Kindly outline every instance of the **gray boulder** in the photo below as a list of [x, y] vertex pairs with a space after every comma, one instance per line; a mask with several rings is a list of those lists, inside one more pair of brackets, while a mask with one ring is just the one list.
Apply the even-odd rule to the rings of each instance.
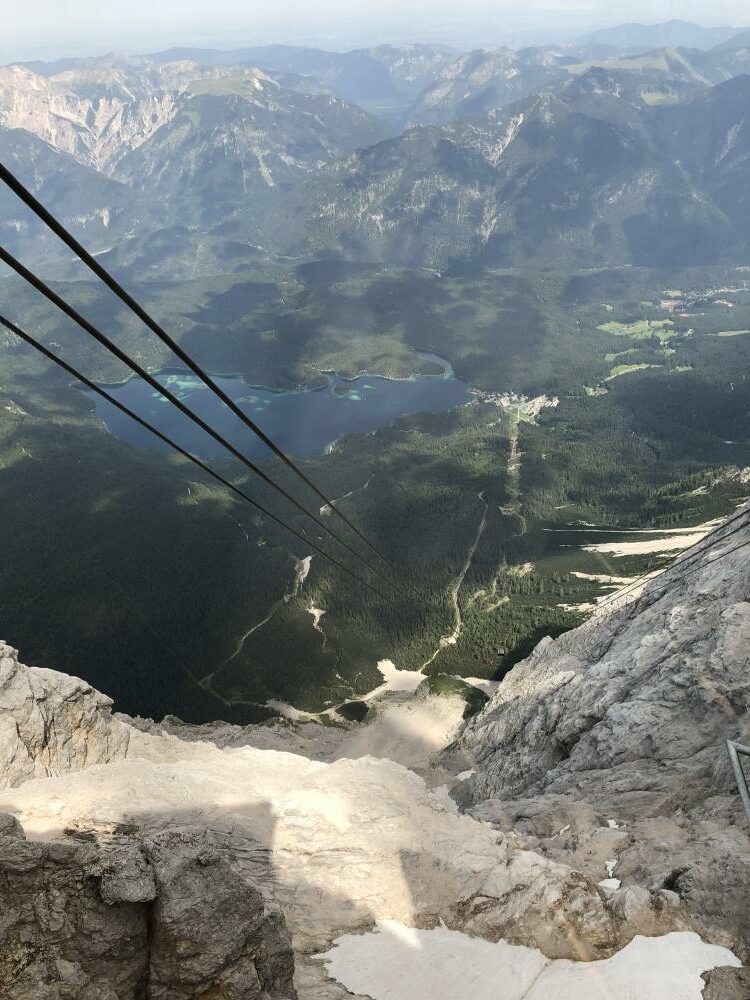
[[112, 700], [98, 692], [84, 681], [49, 669], [30, 668], [19, 662], [16, 650], [0, 640], [0, 788], [14, 787], [29, 779], [60, 774], [125, 757], [129, 741], [129, 728], [111, 715]]
[[281, 912], [239, 871], [228, 843], [196, 827], [174, 827], [141, 839], [137, 834], [115, 830], [81, 832], [60, 841], [28, 842], [16, 820], [4, 815], [0, 817], [0, 996], [7, 1000], [177, 1000], [202, 996], [225, 1000], [294, 1000], [294, 964], [290, 938]]
[[750, 968], [721, 967], [704, 974], [702, 978], [706, 981], [706, 986], [703, 991], [703, 1000], [750, 1000]]
[[292, 984], [294, 964], [291, 941], [280, 908], [265, 903], [260, 891], [240, 875], [232, 862], [233, 855], [229, 837], [189, 827], [165, 830], [144, 839], [144, 849], [154, 872], [157, 890], [154, 905], [150, 963], [149, 992], [150, 1000], [184, 1000], [205, 994], [232, 1000], [264, 1000], [295, 995]]

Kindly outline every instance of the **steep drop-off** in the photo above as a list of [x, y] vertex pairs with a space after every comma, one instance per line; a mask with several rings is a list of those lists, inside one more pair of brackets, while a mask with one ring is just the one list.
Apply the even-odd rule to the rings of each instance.
[[746, 903], [750, 879], [750, 840], [726, 746], [727, 738], [747, 743], [750, 725], [750, 549], [741, 547], [750, 537], [748, 512], [679, 558], [671, 569], [648, 585], [641, 596], [553, 642], [546, 640], [509, 674], [486, 709], [469, 723], [459, 742], [462, 765], [477, 771], [460, 789], [461, 800], [473, 803], [471, 814], [492, 821], [498, 828], [520, 830], [526, 845], [595, 877], [623, 880], [611, 897], [624, 912], [641, 911], [655, 890], [668, 890], [675, 904], [684, 907], [693, 927], [747, 956], [750, 951], [750, 923]]
[[8, 645], [0, 649], [0, 752], [8, 786], [1, 794], [0, 871], [3, 877], [0, 982], [11, 1000], [36, 996], [30, 983], [65, 983], [66, 997], [123, 997], [149, 996], [291, 997], [292, 944], [297, 994], [312, 1000], [337, 1000], [353, 993], [382, 1000], [425, 994], [439, 964], [443, 996], [482, 995], [481, 975], [504, 978], [511, 997], [537, 997], [542, 981], [559, 996], [597, 998], [637, 986], [642, 997], [698, 997], [713, 967], [707, 997], [742, 988], [738, 963], [750, 953], [746, 909], [750, 852], [746, 825], [723, 741], [744, 736], [747, 719], [750, 568], [746, 558], [750, 528], [741, 521], [711, 537], [633, 601], [554, 642], [546, 641], [509, 675], [488, 707], [463, 730], [447, 727], [453, 748], [419, 774], [388, 757], [395, 738], [424, 720], [424, 703], [400, 695], [375, 706], [370, 740], [352, 739], [353, 723], [334, 731], [310, 722], [257, 727], [163, 725], [111, 716], [109, 701], [83, 683], [51, 671], [24, 667]]

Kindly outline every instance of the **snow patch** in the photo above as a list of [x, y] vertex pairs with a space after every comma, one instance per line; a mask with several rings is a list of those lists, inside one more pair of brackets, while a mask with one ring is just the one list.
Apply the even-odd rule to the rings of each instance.
[[621, 880], [617, 878], [608, 878], [597, 883], [599, 887], [605, 890], [605, 892], [613, 892], [618, 890], [621, 886]]
[[645, 1000], [701, 1000], [703, 986], [701, 973], [722, 965], [742, 965], [729, 949], [704, 943], [695, 932], [678, 932], [655, 938], [637, 937], [612, 958], [588, 963], [548, 959], [536, 949], [500, 942], [492, 943], [441, 927], [430, 930], [412, 929], [392, 920], [381, 920], [370, 934], [341, 936], [322, 958], [330, 975], [352, 993], [369, 995], [374, 1000], [563, 1000], [610, 1000], [629, 997]]
[[457, 735], [462, 723], [465, 701], [457, 695], [452, 697], [436, 696], [423, 699], [395, 702], [380, 709], [373, 721], [357, 729], [343, 741], [336, 755], [338, 759], [353, 759], [368, 757], [391, 760], [411, 769], [428, 769], [431, 756], [448, 745]]
[[581, 547], [584, 551], [610, 554], [615, 557], [619, 557], [658, 553], [667, 553], [692, 547], [705, 537], [705, 532], [694, 532], [669, 538], [638, 541], [621, 542], [615, 541], [589, 544]]
[[474, 677], [460, 677], [459, 679], [467, 684], [480, 690], [485, 693], [488, 697], [492, 698], [500, 686], [501, 681], [497, 681]]
[[416, 671], [398, 669], [392, 660], [386, 659], [378, 662], [377, 668], [383, 677], [384, 683], [363, 697], [362, 701], [370, 701], [388, 692], [401, 692], [414, 693], [425, 678], [423, 674]]

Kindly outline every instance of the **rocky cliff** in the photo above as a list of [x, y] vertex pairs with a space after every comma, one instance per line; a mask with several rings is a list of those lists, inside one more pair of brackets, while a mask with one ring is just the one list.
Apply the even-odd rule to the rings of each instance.
[[355, 994], [382, 1000], [427, 996], [425, 983], [439, 980], [445, 997], [467, 996], [467, 976], [489, 996], [486, 976], [507, 979], [509, 998], [540, 996], [542, 976], [558, 997], [597, 998], [637, 988], [643, 1000], [741, 994], [747, 973], [736, 968], [749, 952], [747, 906], [750, 840], [722, 741], [743, 736], [747, 719], [750, 566], [737, 546], [750, 538], [750, 528], [720, 532], [648, 587], [640, 598], [539, 649], [509, 675], [496, 696], [431, 769], [387, 759], [394, 739], [376, 740], [376, 732], [404, 734], [426, 709], [415, 703], [386, 704], [368, 740], [346, 727], [335, 734], [313, 723], [257, 727], [179, 727], [112, 718], [109, 701], [81, 681], [25, 666], [7, 645], [0, 656], [0, 750], [6, 786], [0, 796], [0, 994], [12, 1000], [40, 997], [291, 998], [338, 1000]]
[[[109, 703], [86, 685], [50, 671], [25, 668], [7, 646], [3, 658], [9, 683], [1, 704], [9, 733], [18, 719], [37, 718], [37, 724], [18, 727], [27, 735], [3, 743], [8, 762], [23, 760], [10, 787], [0, 794], [0, 810], [19, 820], [26, 839], [12, 823], [0, 862], [8, 918], [0, 927], [0, 980], [9, 999], [33, 998], [32, 980], [52, 984], [65, 973], [67, 997], [138, 996], [133, 984], [147, 982], [150, 996], [199, 996], [198, 982], [220, 996], [287, 996], [291, 962], [284, 959], [282, 919], [260, 916], [281, 912], [291, 932], [299, 995], [324, 1000], [347, 996], [345, 988], [329, 982], [319, 953], [344, 933], [365, 931], [381, 920], [431, 927], [440, 922], [457, 931], [531, 947], [548, 958], [595, 958], [616, 952], [641, 928], [660, 933], [685, 927], [681, 911], [665, 894], [655, 895], [648, 922], [630, 923], [611, 908], [593, 879], [570, 866], [519, 847], [519, 838], [461, 813], [443, 786], [431, 791], [423, 777], [386, 757], [387, 749], [367, 740], [361, 757], [342, 729], [338, 751], [326, 744], [327, 763], [268, 747], [269, 732], [250, 727], [227, 749], [193, 738], [183, 740], [157, 725], [136, 727], [110, 715]], [[391, 724], [408, 728], [410, 707], [401, 705]], [[278, 975], [264, 978], [262, 956], [271, 952]], [[114, 956], [117, 936], [128, 940], [120, 961]], [[256, 992], [236, 993], [236, 982], [253, 983]], [[289, 745], [298, 745], [297, 726], [289, 727]], [[93, 952], [86, 936], [100, 923]], [[257, 920], [245, 910], [253, 899]], [[40, 908], [31, 904], [33, 898], [50, 901]]]
[[30, 669], [18, 661], [17, 652], [0, 639], [0, 789], [17, 785], [30, 778], [56, 775], [124, 757], [128, 748], [129, 728], [111, 717], [112, 701], [81, 680], [52, 670], [38, 668]]
[[469, 723], [459, 742], [460, 765], [476, 772], [458, 791], [472, 815], [521, 833], [526, 846], [602, 880], [615, 908], [631, 915], [646, 908], [655, 891], [667, 891], [669, 898], [683, 906], [693, 927], [745, 955], [750, 955], [750, 915], [746, 904], [750, 881], [750, 826], [743, 812], [726, 749], [727, 738], [748, 742], [750, 723], [750, 553], [750, 513], [682, 556], [666, 574], [649, 583], [640, 597], [553, 641], [543, 640], [528, 659], [513, 669], [485, 709]]
[[218, 996], [233, 1000], [291, 1000], [294, 996], [291, 945], [283, 918], [277, 907], [269, 906], [257, 888], [237, 871], [230, 846], [201, 827], [171, 827], [142, 838], [128, 827], [72, 830], [61, 840], [29, 842], [12, 816], [0, 817], [0, 904], [2, 915], [0, 962], [0, 994], [8, 1000], [23, 1000], [40, 997], [79, 997], [83, 1000], [132, 1000], [146, 996], [155, 1000], [180, 1000], [200, 996]]
[[13, 129], [25, 129], [88, 166], [106, 170], [126, 151], [136, 148], [173, 117], [179, 96], [199, 71], [195, 65], [187, 62], [162, 66], [151, 66], [140, 60], [114, 61], [109, 65], [89, 65], [76, 70], [70, 69], [55, 75], [41, 75], [22, 65], [0, 67], [0, 125]]

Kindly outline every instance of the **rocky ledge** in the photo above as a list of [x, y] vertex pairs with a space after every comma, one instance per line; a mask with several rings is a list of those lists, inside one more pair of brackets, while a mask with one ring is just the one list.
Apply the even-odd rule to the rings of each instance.
[[123, 758], [127, 753], [130, 729], [111, 717], [112, 700], [98, 692], [84, 681], [53, 670], [38, 668], [31, 669], [19, 662], [17, 651], [0, 639], [0, 783], [0, 789], [17, 785], [28, 779], [62, 774], [89, 766]]
[[340, 1000], [355, 995], [384, 1000], [427, 997], [425, 983], [438, 980], [444, 996], [492, 996], [497, 977], [509, 984], [508, 997], [531, 998], [537, 975], [555, 982], [556, 996], [588, 1000], [632, 991], [635, 954], [642, 1000], [665, 1000], [672, 985], [680, 999], [745, 997], [750, 943], [746, 902], [750, 875], [750, 838], [723, 741], [746, 738], [750, 695], [750, 561], [737, 546], [750, 538], [747, 525], [730, 538], [722, 531], [647, 587], [640, 598], [555, 641], [547, 640], [511, 672], [484, 711], [451, 737], [454, 743], [431, 770], [403, 734], [431, 708], [418, 701], [383, 710], [375, 725], [319, 742], [315, 723], [268, 727], [186, 729], [111, 716], [111, 702], [80, 680], [24, 666], [10, 646], [0, 646], [0, 815], [0, 995], [9, 1000], [183, 998]]
[[204, 828], [174, 827], [143, 837], [126, 828], [69, 830], [64, 839], [30, 843], [15, 819], [6, 814], [0, 816], [0, 908], [2, 915], [0, 962], [0, 995], [9, 1000], [74, 997], [83, 1000], [183, 1000], [204, 995], [236, 1000], [290, 1000], [294, 997], [292, 945], [281, 912], [268, 904], [253, 883], [242, 875], [233, 861], [231, 846]]
[[557, 639], [542, 641], [528, 659], [513, 669], [486, 708], [467, 725], [453, 753], [456, 766], [476, 772], [455, 793], [470, 814], [520, 836], [522, 845], [601, 881], [613, 908], [634, 922], [649, 920], [655, 897], [680, 905], [692, 929], [750, 958], [750, 826], [742, 808], [726, 747], [726, 740], [750, 741], [750, 548], [738, 548], [750, 539], [750, 513], [744, 517], [680, 558], [666, 574], [650, 582], [639, 598]]

